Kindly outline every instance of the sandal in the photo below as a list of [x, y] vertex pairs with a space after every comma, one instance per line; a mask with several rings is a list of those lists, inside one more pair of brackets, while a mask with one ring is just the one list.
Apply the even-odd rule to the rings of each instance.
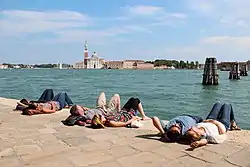
[[231, 126], [230, 130], [232, 131], [241, 130], [241, 129], [238, 125], [234, 125], [232, 126]]

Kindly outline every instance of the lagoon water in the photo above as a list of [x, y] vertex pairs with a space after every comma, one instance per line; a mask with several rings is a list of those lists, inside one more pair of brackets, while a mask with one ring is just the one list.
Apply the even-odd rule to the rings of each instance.
[[34, 100], [38, 99], [45, 88], [53, 88], [55, 93], [62, 91], [66, 91], [75, 103], [94, 108], [97, 95], [104, 90], [109, 99], [113, 93], [119, 93], [123, 105], [129, 97], [134, 96], [140, 98], [144, 107], [145, 112], [150, 116], [158, 116], [163, 119], [168, 119], [181, 114], [188, 114], [199, 115], [205, 117], [211, 109], [213, 104], [217, 101], [232, 103], [235, 113], [237, 121], [242, 128], [250, 129], [250, 76], [243, 77], [239, 80], [231, 81], [228, 78], [228, 72], [219, 72], [219, 86], [203, 86], [201, 83], [203, 70], [70, 70], [48, 69], [9, 69], [5, 70], [0, 70], [0, 97], [13, 98], [17, 99], [26, 98]]

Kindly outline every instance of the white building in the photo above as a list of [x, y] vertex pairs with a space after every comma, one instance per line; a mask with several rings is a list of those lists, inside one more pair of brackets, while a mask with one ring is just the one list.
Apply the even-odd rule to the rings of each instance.
[[8, 67], [8, 65], [6, 65], [0, 64], [0, 69], [7, 69]]
[[84, 50], [84, 60], [76, 63], [75, 64], [73, 67], [73, 68], [78, 69], [99, 69], [103, 68], [104, 64], [104, 60], [98, 57], [96, 52], [95, 51], [91, 57], [88, 57], [88, 46], [87, 41], [85, 41]]
[[84, 61], [80, 61], [82, 62], [76, 62], [73, 66], [73, 68], [78, 69], [84, 69], [85, 67]]
[[87, 67], [85, 68], [90, 69], [99, 69], [103, 68], [103, 63], [102, 59], [100, 59], [97, 55], [95, 51], [91, 57], [87, 59]]

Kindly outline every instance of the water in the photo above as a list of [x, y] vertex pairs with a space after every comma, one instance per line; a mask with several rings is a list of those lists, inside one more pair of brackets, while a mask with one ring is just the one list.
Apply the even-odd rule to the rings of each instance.
[[250, 129], [250, 106], [249, 102], [250, 96], [250, 76], [246, 77], [241, 77], [241, 79], [236, 81], [230, 81], [228, 78], [228, 72], [219, 72], [219, 86], [203, 86], [201, 83], [203, 70], [70, 70], [48, 69], [11, 69], [6, 70], [0, 70], [0, 96], [3, 97], [20, 99], [25, 98], [37, 100], [45, 88], [50, 88], [54, 89], [55, 93], [62, 91], [66, 91], [75, 103], [90, 107], [94, 107], [96, 98], [100, 91], [105, 91], [108, 97], [115, 93], [120, 93], [122, 105], [133, 95], [140, 98], [146, 112], [149, 116], [158, 116], [163, 119], [169, 119], [180, 114], [187, 113], [205, 117], [211, 109], [212, 105], [217, 101], [232, 103], [234, 108], [237, 121], [242, 128]]

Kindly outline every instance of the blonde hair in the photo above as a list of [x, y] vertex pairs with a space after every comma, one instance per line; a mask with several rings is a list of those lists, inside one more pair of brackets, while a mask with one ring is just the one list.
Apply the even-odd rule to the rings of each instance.
[[97, 129], [104, 128], [105, 127], [103, 123], [102, 124], [101, 116], [96, 114], [97, 115], [94, 115], [93, 119], [92, 117], [91, 126], [92, 128]]

